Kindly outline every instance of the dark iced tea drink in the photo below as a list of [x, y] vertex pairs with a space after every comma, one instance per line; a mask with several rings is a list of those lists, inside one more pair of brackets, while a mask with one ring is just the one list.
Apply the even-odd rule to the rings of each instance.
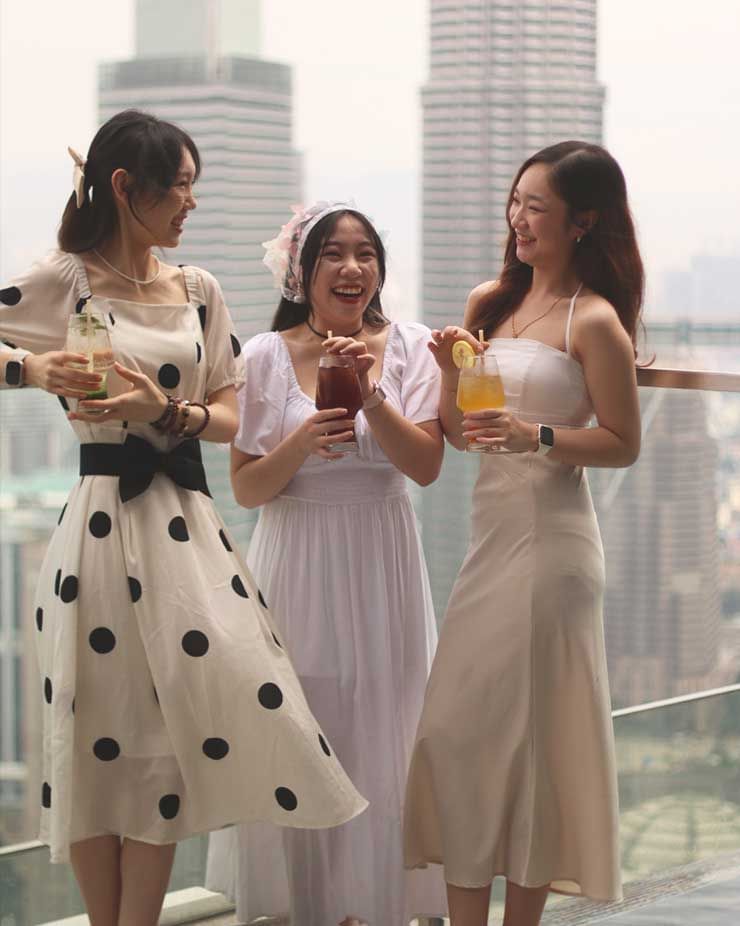
[[[341, 417], [354, 419], [363, 403], [359, 381], [356, 373], [354, 357], [335, 354], [327, 354], [320, 357], [316, 393], [316, 406], [318, 410], [334, 408], [347, 408], [347, 414]], [[357, 452], [358, 446], [355, 441], [346, 441], [329, 446], [331, 452]]]

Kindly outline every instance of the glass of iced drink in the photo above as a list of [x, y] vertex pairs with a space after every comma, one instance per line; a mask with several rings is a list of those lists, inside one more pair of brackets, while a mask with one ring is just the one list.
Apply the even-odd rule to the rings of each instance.
[[[505, 407], [505, 396], [502, 382], [495, 356], [491, 352], [468, 357], [460, 369], [456, 402], [461, 412], [480, 411]], [[468, 452], [498, 452], [500, 448], [493, 445], [483, 444], [472, 438], [465, 447]]]
[[[356, 371], [354, 357], [340, 354], [325, 354], [320, 357], [316, 393], [316, 409], [321, 410], [335, 408], [346, 408], [348, 413], [343, 418], [354, 419], [363, 404], [361, 390]], [[358, 446], [355, 440], [332, 444], [328, 449], [332, 452], [358, 452]]]
[[[105, 318], [99, 311], [84, 311], [69, 317], [65, 350], [84, 355], [88, 358], [87, 364], [69, 364], [74, 368], [101, 374], [102, 380], [98, 387], [85, 395], [87, 399], [96, 400], [108, 398], [107, 377], [108, 373], [113, 366], [114, 359], [110, 337]], [[96, 414], [91, 410], [89, 414]]]

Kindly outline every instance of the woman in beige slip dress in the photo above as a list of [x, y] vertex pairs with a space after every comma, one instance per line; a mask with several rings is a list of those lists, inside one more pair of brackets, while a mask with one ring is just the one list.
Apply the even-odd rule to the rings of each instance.
[[[549, 889], [608, 901], [621, 897], [616, 773], [602, 622], [604, 563], [600, 537], [583, 466], [628, 467], [638, 456], [640, 434], [633, 345], [642, 302], [643, 274], [621, 168], [603, 148], [580, 142], [564, 142], [542, 150], [523, 164], [514, 181], [508, 203], [509, 236], [500, 281], [482, 284], [470, 294], [463, 327], [433, 332], [432, 350], [442, 371], [440, 416], [448, 440], [461, 450], [473, 439], [495, 452], [483, 454], [474, 496], [471, 544], [452, 592], [428, 686], [409, 773], [405, 810], [405, 864], [410, 868], [444, 864], [452, 926], [485, 926], [493, 877], [507, 878], [504, 926], [537, 926]], [[506, 396], [506, 408], [461, 414], [454, 405], [458, 372], [451, 359], [451, 344], [462, 338], [497, 357]], [[480, 345], [470, 333], [481, 329], [490, 340]]]

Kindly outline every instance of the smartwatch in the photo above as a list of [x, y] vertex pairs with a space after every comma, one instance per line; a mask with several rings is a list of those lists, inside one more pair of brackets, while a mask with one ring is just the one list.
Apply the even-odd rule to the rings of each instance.
[[24, 371], [23, 360], [10, 360], [6, 362], [5, 374], [5, 378], [7, 386], [22, 387], [24, 384]]
[[554, 432], [552, 428], [546, 425], [538, 424], [537, 429], [538, 445], [536, 453], [542, 455], [546, 455], [550, 452], [554, 445]]
[[379, 382], [373, 381], [373, 390], [370, 394], [364, 401], [362, 406], [363, 410], [367, 410], [375, 408], [384, 402], [386, 398], [386, 395]]

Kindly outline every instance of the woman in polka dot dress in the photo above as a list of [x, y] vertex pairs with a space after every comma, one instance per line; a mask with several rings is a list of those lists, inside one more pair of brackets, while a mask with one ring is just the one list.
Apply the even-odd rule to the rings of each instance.
[[[35, 614], [44, 699], [44, 728], [41, 839], [51, 846], [52, 861], [72, 860], [93, 926], [146, 926], [157, 922], [177, 840], [239, 821], [264, 820], [285, 826], [326, 827], [346, 822], [366, 808], [312, 715], [263, 597], [234, 550], [208, 494], [194, 431], [204, 440], [230, 442], [237, 429], [236, 389], [243, 383], [243, 360], [219, 286], [210, 274], [192, 267], [177, 268], [160, 263], [151, 247], [177, 247], [187, 215], [196, 205], [192, 188], [201, 167], [195, 144], [180, 128], [129, 110], [106, 122], [94, 138], [86, 163], [76, 154], [75, 190], [64, 212], [57, 250], [0, 291], [0, 379], [6, 386], [34, 385], [58, 395], [81, 442], [81, 476], [61, 514], [41, 571]], [[64, 350], [68, 316], [91, 309], [104, 313], [117, 362], [106, 401], [80, 401], [98, 383], [93, 374], [66, 365], [75, 358]], [[150, 422], [172, 415], [166, 392], [193, 401], [187, 419], [180, 410], [178, 434], [155, 429]]]

